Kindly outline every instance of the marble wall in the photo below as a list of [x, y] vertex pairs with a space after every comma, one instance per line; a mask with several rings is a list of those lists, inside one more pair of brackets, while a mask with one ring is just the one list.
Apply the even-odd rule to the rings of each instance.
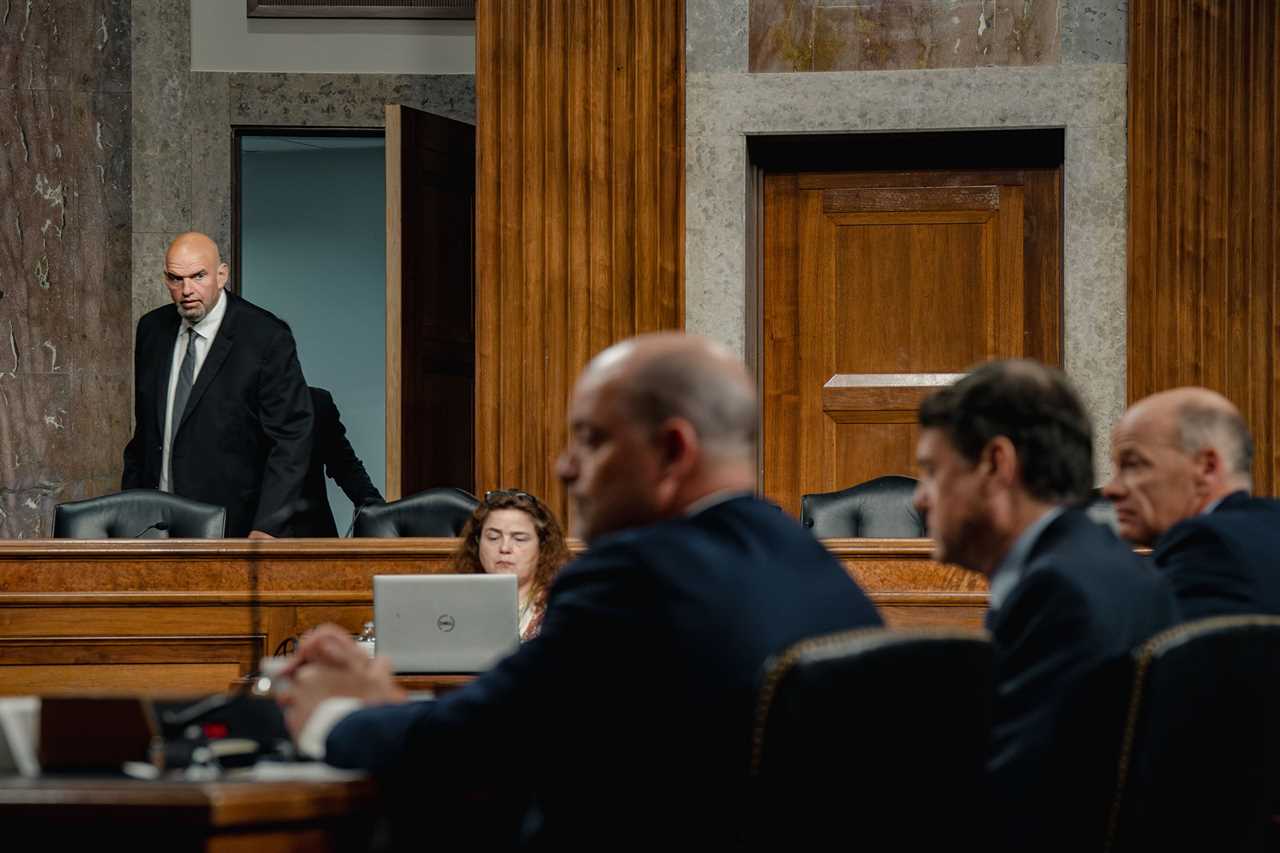
[[133, 124], [135, 161], [133, 187], [133, 320], [167, 299], [160, 278], [165, 248], [174, 235], [190, 228], [206, 232], [222, 246], [224, 259], [234, 262], [231, 230], [233, 126], [382, 127], [385, 103], [398, 103], [468, 121], [474, 121], [474, 78], [469, 75], [274, 74], [191, 71], [190, 0], [133, 0], [134, 101]]
[[690, 0], [686, 49], [686, 328], [720, 339], [753, 359], [755, 343], [748, 334], [755, 305], [748, 293], [750, 199], [746, 140], [750, 135], [1044, 127], [1065, 127], [1064, 248], [1064, 350], [1066, 370], [1080, 386], [1096, 422], [1100, 475], [1105, 474], [1109, 424], [1123, 410], [1125, 393], [1126, 109], [1125, 0], [1058, 0], [1059, 47], [1056, 62], [1027, 67], [989, 67], [795, 73], [749, 73], [751, 0]]
[[1059, 58], [1059, 0], [810, 0], [752, 0], [750, 14], [750, 70], [760, 72], [864, 70], [1054, 64]]
[[54, 504], [111, 491], [119, 487], [121, 452], [129, 436], [131, 371], [129, 199], [131, 153], [130, 0], [32, 0], [4, 3], [0, 23], [0, 207], [0, 539], [46, 536]]

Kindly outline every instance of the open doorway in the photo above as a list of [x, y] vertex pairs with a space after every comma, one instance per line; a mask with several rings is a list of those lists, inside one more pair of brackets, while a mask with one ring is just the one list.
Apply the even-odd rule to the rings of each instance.
[[[304, 374], [309, 384], [331, 392], [351, 444], [378, 489], [386, 494], [386, 364], [385, 139], [381, 129], [349, 129], [235, 128], [235, 260], [232, 285], [239, 294], [291, 324]], [[331, 479], [325, 481], [339, 534], [349, 528], [354, 506]]]

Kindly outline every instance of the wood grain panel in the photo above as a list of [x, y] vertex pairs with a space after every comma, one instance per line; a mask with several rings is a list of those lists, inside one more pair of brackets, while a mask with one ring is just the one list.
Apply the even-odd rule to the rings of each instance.
[[[136, 689], [142, 686], [133, 670], [146, 666], [157, 681], [186, 690], [218, 691], [246, 673], [264, 650], [274, 651], [283, 641], [323, 622], [334, 622], [354, 633], [372, 616], [372, 579], [375, 575], [444, 572], [457, 541], [449, 539], [396, 540], [160, 541], [0, 541], [0, 695], [31, 691], [38, 667], [42, 693], [60, 688]], [[823, 543], [881, 608], [890, 625], [946, 624], [978, 625], [986, 606], [986, 581], [976, 574], [932, 561], [929, 541], [843, 539]], [[582, 553], [582, 543], [572, 542], [571, 551]]]
[[554, 461], [566, 437], [564, 414], [573, 379], [594, 353], [635, 333], [683, 326], [684, 3], [677, 0], [482, 0], [477, 6], [476, 455], [477, 490], [516, 486], [538, 494], [564, 519], [568, 504], [554, 473]]
[[1278, 357], [1277, 252], [1280, 241], [1280, 169], [1275, 148], [1280, 129], [1280, 8], [1274, 0], [1234, 0], [1217, 4], [1195, 0], [1134, 0], [1130, 3], [1129, 136], [1128, 393], [1130, 401], [1170, 387], [1197, 383], [1218, 390], [1237, 403], [1253, 431], [1256, 445], [1254, 468], [1255, 491], [1273, 495], [1280, 486]]

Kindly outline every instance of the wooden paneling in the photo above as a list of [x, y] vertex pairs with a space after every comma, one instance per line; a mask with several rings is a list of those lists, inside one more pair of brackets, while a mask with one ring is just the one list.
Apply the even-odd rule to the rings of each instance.
[[376, 783], [363, 777], [342, 781], [142, 781], [123, 778], [48, 777], [0, 779], [0, 818], [9, 832], [19, 837], [37, 838], [51, 849], [94, 849], [113, 837], [135, 850], [251, 852], [367, 850], [382, 808]]
[[1129, 135], [1128, 396], [1131, 401], [1169, 387], [1198, 383], [1222, 392], [1239, 406], [1256, 437], [1255, 491], [1274, 495], [1280, 484], [1278, 357], [1277, 251], [1280, 240], [1280, 171], [1276, 149], [1280, 126], [1280, 6], [1273, 0], [1130, 0]]
[[642, 332], [683, 326], [684, 141], [684, 0], [480, 0], [477, 7], [477, 121], [476, 490], [515, 486], [539, 494], [562, 519], [568, 516], [565, 496], [552, 471], [566, 434], [564, 413], [573, 380], [592, 355], [615, 341]]
[[1028, 355], [1054, 362], [1060, 360], [1060, 170], [1040, 169], [898, 173], [780, 173], [765, 176], [763, 261], [764, 491], [786, 509], [797, 513], [802, 494], [835, 490], [885, 474], [914, 474], [915, 412], [923, 396], [981, 359]]
[[[132, 690], [148, 685], [199, 691], [219, 691], [250, 672], [259, 656], [315, 625], [332, 621], [355, 633], [371, 616], [373, 575], [446, 572], [456, 539], [350, 540], [206, 541], [0, 541], [0, 694], [78, 690]], [[890, 625], [980, 626], [986, 606], [986, 583], [980, 575], [931, 561], [928, 540], [847, 540], [823, 543], [876, 602]]]

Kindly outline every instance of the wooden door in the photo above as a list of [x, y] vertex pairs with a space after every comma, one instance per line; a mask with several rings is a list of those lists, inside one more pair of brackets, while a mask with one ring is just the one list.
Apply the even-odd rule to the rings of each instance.
[[764, 415], [763, 486], [766, 494], [797, 514], [801, 495], [844, 488], [884, 474], [915, 475], [916, 410], [929, 392], [953, 381], [975, 362], [994, 357], [1029, 356], [1060, 364], [1060, 172], [1054, 169], [969, 172], [770, 174], [764, 180], [763, 376]]
[[433, 486], [452, 486], [474, 490], [474, 425], [475, 417], [474, 270], [475, 126], [398, 105], [386, 106], [387, 243], [387, 384], [386, 497], [393, 500]]

